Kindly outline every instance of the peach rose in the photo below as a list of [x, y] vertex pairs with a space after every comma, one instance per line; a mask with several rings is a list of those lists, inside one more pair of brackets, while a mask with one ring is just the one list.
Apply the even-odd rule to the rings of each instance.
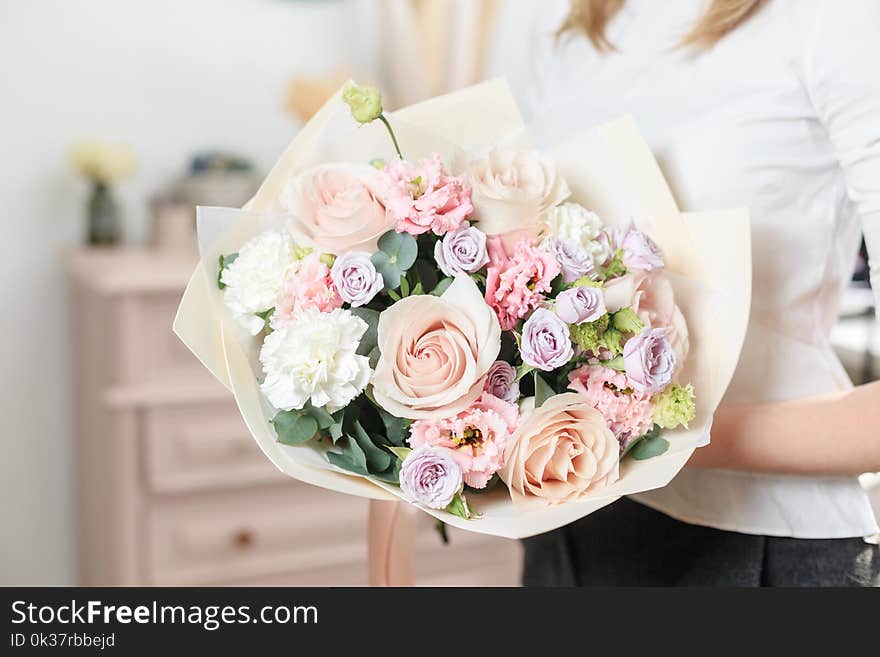
[[686, 322], [679, 308], [675, 303], [673, 287], [668, 278], [661, 272], [655, 272], [645, 277], [639, 286], [640, 294], [636, 311], [640, 319], [650, 328], [666, 328], [666, 337], [671, 344], [676, 357], [676, 371], [680, 370], [683, 366], [689, 350], [689, 335]]
[[563, 393], [549, 398], [537, 409], [524, 408], [522, 419], [505, 452], [506, 466], [498, 473], [508, 487], [513, 503], [518, 506], [539, 504], [546, 506], [574, 501], [617, 480], [619, 469], [619, 444], [600, 413], [590, 405], [589, 401], [577, 393]]
[[676, 371], [680, 370], [684, 363], [689, 350], [689, 335], [686, 322], [679, 308], [675, 303], [674, 290], [667, 276], [661, 271], [650, 272], [638, 271], [607, 281], [604, 287], [605, 306], [609, 312], [614, 312], [624, 307], [632, 307], [647, 328], [665, 328], [667, 337], [676, 355]]
[[458, 275], [442, 296], [418, 295], [407, 297], [394, 304], [380, 315], [378, 326], [378, 344], [380, 355], [373, 377], [373, 392], [376, 402], [390, 413], [398, 417], [413, 419], [435, 419], [450, 418], [465, 409], [481, 395], [485, 379], [500, 350], [500, 327], [496, 315], [486, 304], [476, 285], [468, 275]]
[[566, 183], [557, 173], [553, 163], [540, 157], [536, 152], [494, 148], [484, 157], [472, 160], [465, 166], [465, 172], [472, 186], [473, 220], [477, 222], [477, 227], [489, 236], [501, 235], [506, 248], [525, 237], [532, 238], [538, 237], [544, 229], [543, 218], [548, 209], [556, 205], [569, 196], [570, 191]]
[[377, 171], [369, 165], [335, 164], [325, 164], [310, 169], [290, 179], [281, 196], [280, 203], [284, 210], [290, 214], [289, 229], [294, 237], [324, 252], [338, 255], [350, 251], [365, 251], [371, 254], [377, 251], [377, 241], [380, 236], [394, 227], [394, 220], [389, 216], [374, 189]]

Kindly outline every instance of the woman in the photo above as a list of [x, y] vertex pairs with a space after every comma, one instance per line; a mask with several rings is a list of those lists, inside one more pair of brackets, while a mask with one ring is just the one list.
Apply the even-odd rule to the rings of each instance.
[[855, 477], [861, 472], [880, 470], [880, 382], [852, 388], [827, 339], [855, 260], [861, 228], [875, 260], [872, 270], [874, 288], [880, 298], [880, 63], [880, 4], [874, 0], [825, 1], [821, 0], [581, 0], [541, 4], [534, 59], [533, 129], [541, 146], [549, 147], [571, 133], [627, 113], [633, 114], [655, 153], [682, 208], [707, 210], [746, 205], [751, 209], [754, 282], [750, 325], [738, 369], [715, 419], [709, 446], [696, 451], [689, 464], [668, 487], [620, 501], [562, 529], [526, 541], [525, 584], [760, 585], [878, 585], [878, 549], [861, 538], [879, 532], [869, 504]]

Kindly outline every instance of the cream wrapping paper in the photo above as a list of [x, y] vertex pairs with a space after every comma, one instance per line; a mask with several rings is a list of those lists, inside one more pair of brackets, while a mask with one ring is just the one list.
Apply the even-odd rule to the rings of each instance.
[[[633, 221], [655, 239], [665, 252], [667, 270], [690, 331], [691, 349], [679, 379], [693, 383], [697, 394], [697, 415], [689, 428], [663, 432], [671, 446], [666, 453], [645, 461], [624, 460], [619, 481], [572, 504], [529, 510], [515, 508], [503, 486], [468, 498], [483, 518], [466, 520], [443, 511], [422, 509], [441, 520], [462, 529], [512, 538], [527, 537], [565, 525], [626, 495], [664, 486], [676, 475], [696, 448], [708, 442], [712, 416], [734, 372], [744, 338], [750, 305], [751, 263], [748, 211], [742, 209], [697, 213], [681, 213], [648, 146], [629, 116], [593, 129], [549, 154], [572, 189], [572, 198], [595, 211], [610, 225]], [[237, 251], [243, 242], [269, 227], [284, 223], [276, 201], [288, 177], [317, 164], [334, 161], [362, 162], [394, 156], [386, 133], [380, 123], [356, 125], [338, 92], [297, 135], [245, 209], [198, 208], [198, 227], [201, 258], [182, 299], [173, 330], [212, 373], [232, 391], [245, 422], [264, 453], [282, 472], [302, 481], [345, 493], [381, 500], [403, 499], [397, 487], [338, 469], [329, 463], [320, 448], [279, 444], [269, 421], [276, 413], [262, 397], [259, 387], [258, 340], [244, 333], [227, 311], [216, 283], [218, 256]], [[407, 158], [416, 159], [438, 151], [451, 162], [464, 152], [483, 150], [497, 143], [527, 144], [523, 123], [505, 81], [494, 80], [394, 112], [389, 118]]]

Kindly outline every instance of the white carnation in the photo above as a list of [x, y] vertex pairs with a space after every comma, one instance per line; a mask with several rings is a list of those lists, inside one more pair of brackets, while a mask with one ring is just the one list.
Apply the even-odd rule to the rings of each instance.
[[566, 242], [573, 246], [577, 246], [584, 252], [590, 255], [596, 265], [602, 264], [610, 255], [607, 245], [598, 239], [603, 227], [602, 221], [598, 215], [577, 203], [567, 202], [549, 209], [545, 220], [548, 234], [545, 240], [545, 247], [556, 240]]
[[346, 309], [336, 309], [328, 313], [323, 313], [313, 308], [297, 314], [291, 323], [270, 333], [265, 339], [260, 354], [265, 379], [260, 388], [274, 407], [281, 410], [302, 409], [309, 400], [314, 407], [325, 407], [332, 412], [349, 404], [366, 387], [371, 374], [369, 359], [356, 353], [360, 340], [368, 327], [367, 323]]
[[256, 315], [272, 308], [290, 270], [295, 263], [295, 245], [289, 235], [278, 230], [272, 229], [261, 233], [244, 244], [235, 260], [222, 271], [221, 280], [225, 287], [223, 300], [234, 316], [251, 335], [259, 334], [264, 325], [264, 320]]

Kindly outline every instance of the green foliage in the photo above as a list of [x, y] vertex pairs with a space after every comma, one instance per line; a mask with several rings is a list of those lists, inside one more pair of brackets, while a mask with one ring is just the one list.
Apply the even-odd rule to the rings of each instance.
[[653, 429], [643, 437], [635, 442], [627, 452], [636, 460], [646, 460], [660, 455], [666, 452], [669, 447], [669, 442], [659, 435], [659, 429], [656, 425]]
[[408, 449], [403, 446], [408, 435], [408, 427], [405, 420], [392, 416], [376, 405], [369, 390], [352, 402], [346, 409], [345, 416], [342, 420], [342, 438], [337, 442], [340, 452], [328, 452], [327, 457], [329, 461], [340, 468], [395, 484], [399, 483], [399, 473], [402, 450]]
[[393, 290], [400, 286], [402, 278], [408, 269], [415, 263], [418, 252], [418, 246], [414, 237], [407, 233], [398, 233], [392, 230], [383, 234], [378, 241], [379, 250], [371, 258], [374, 265], [383, 277], [386, 290]]
[[613, 256], [611, 261], [605, 270], [604, 274], [605, 280], [625, 275], [627, 273], [627, 269], [623, 262], [623, 249], [618, 249]]
[[223, 289], [227, 286], [222, 281], [223, 272], [225, 268], [233, 263], [238, 256], [238, 253], [233, 253], [225, 256], [221, 254], [219, 257], [219, 264], [217, 278], [217, 282], [219, 289]]
[[456, 494], [452, 501], [445, 509], [449, 513], [465, 519], [479, 518], [482, 515], [470, 507], [464, 494], [460, 492]]
[[452, 277], [447, 277], [440, 280], [435, 287], [431, 290], [430, 294], [436, 296], [441, 296], [448, 288], [454, 280]]
[[367, 330], [362, 337], [359, 346], [356, 354], [369, 356], [373, 350], [377, 347], [379, 312], [375, 310], [363, 307], [350, 308], [350, 312], [366, 322], [368, 326]]
[[314, 407], [308, 404], [302, 409], [296, 409], [288, 411], [279, 411], [272, 420], [279, 442], [288, 445], [301, 445], [325, 433], [335, 441], [342, 435], [342, 421], [344, 409], [332, 415], [323, 408]]
[[556, 394], [552, 387], [541, 377], [536, 370], [534, 373], [535, 397], [535, 408], [539, 407], [549, 398]]

